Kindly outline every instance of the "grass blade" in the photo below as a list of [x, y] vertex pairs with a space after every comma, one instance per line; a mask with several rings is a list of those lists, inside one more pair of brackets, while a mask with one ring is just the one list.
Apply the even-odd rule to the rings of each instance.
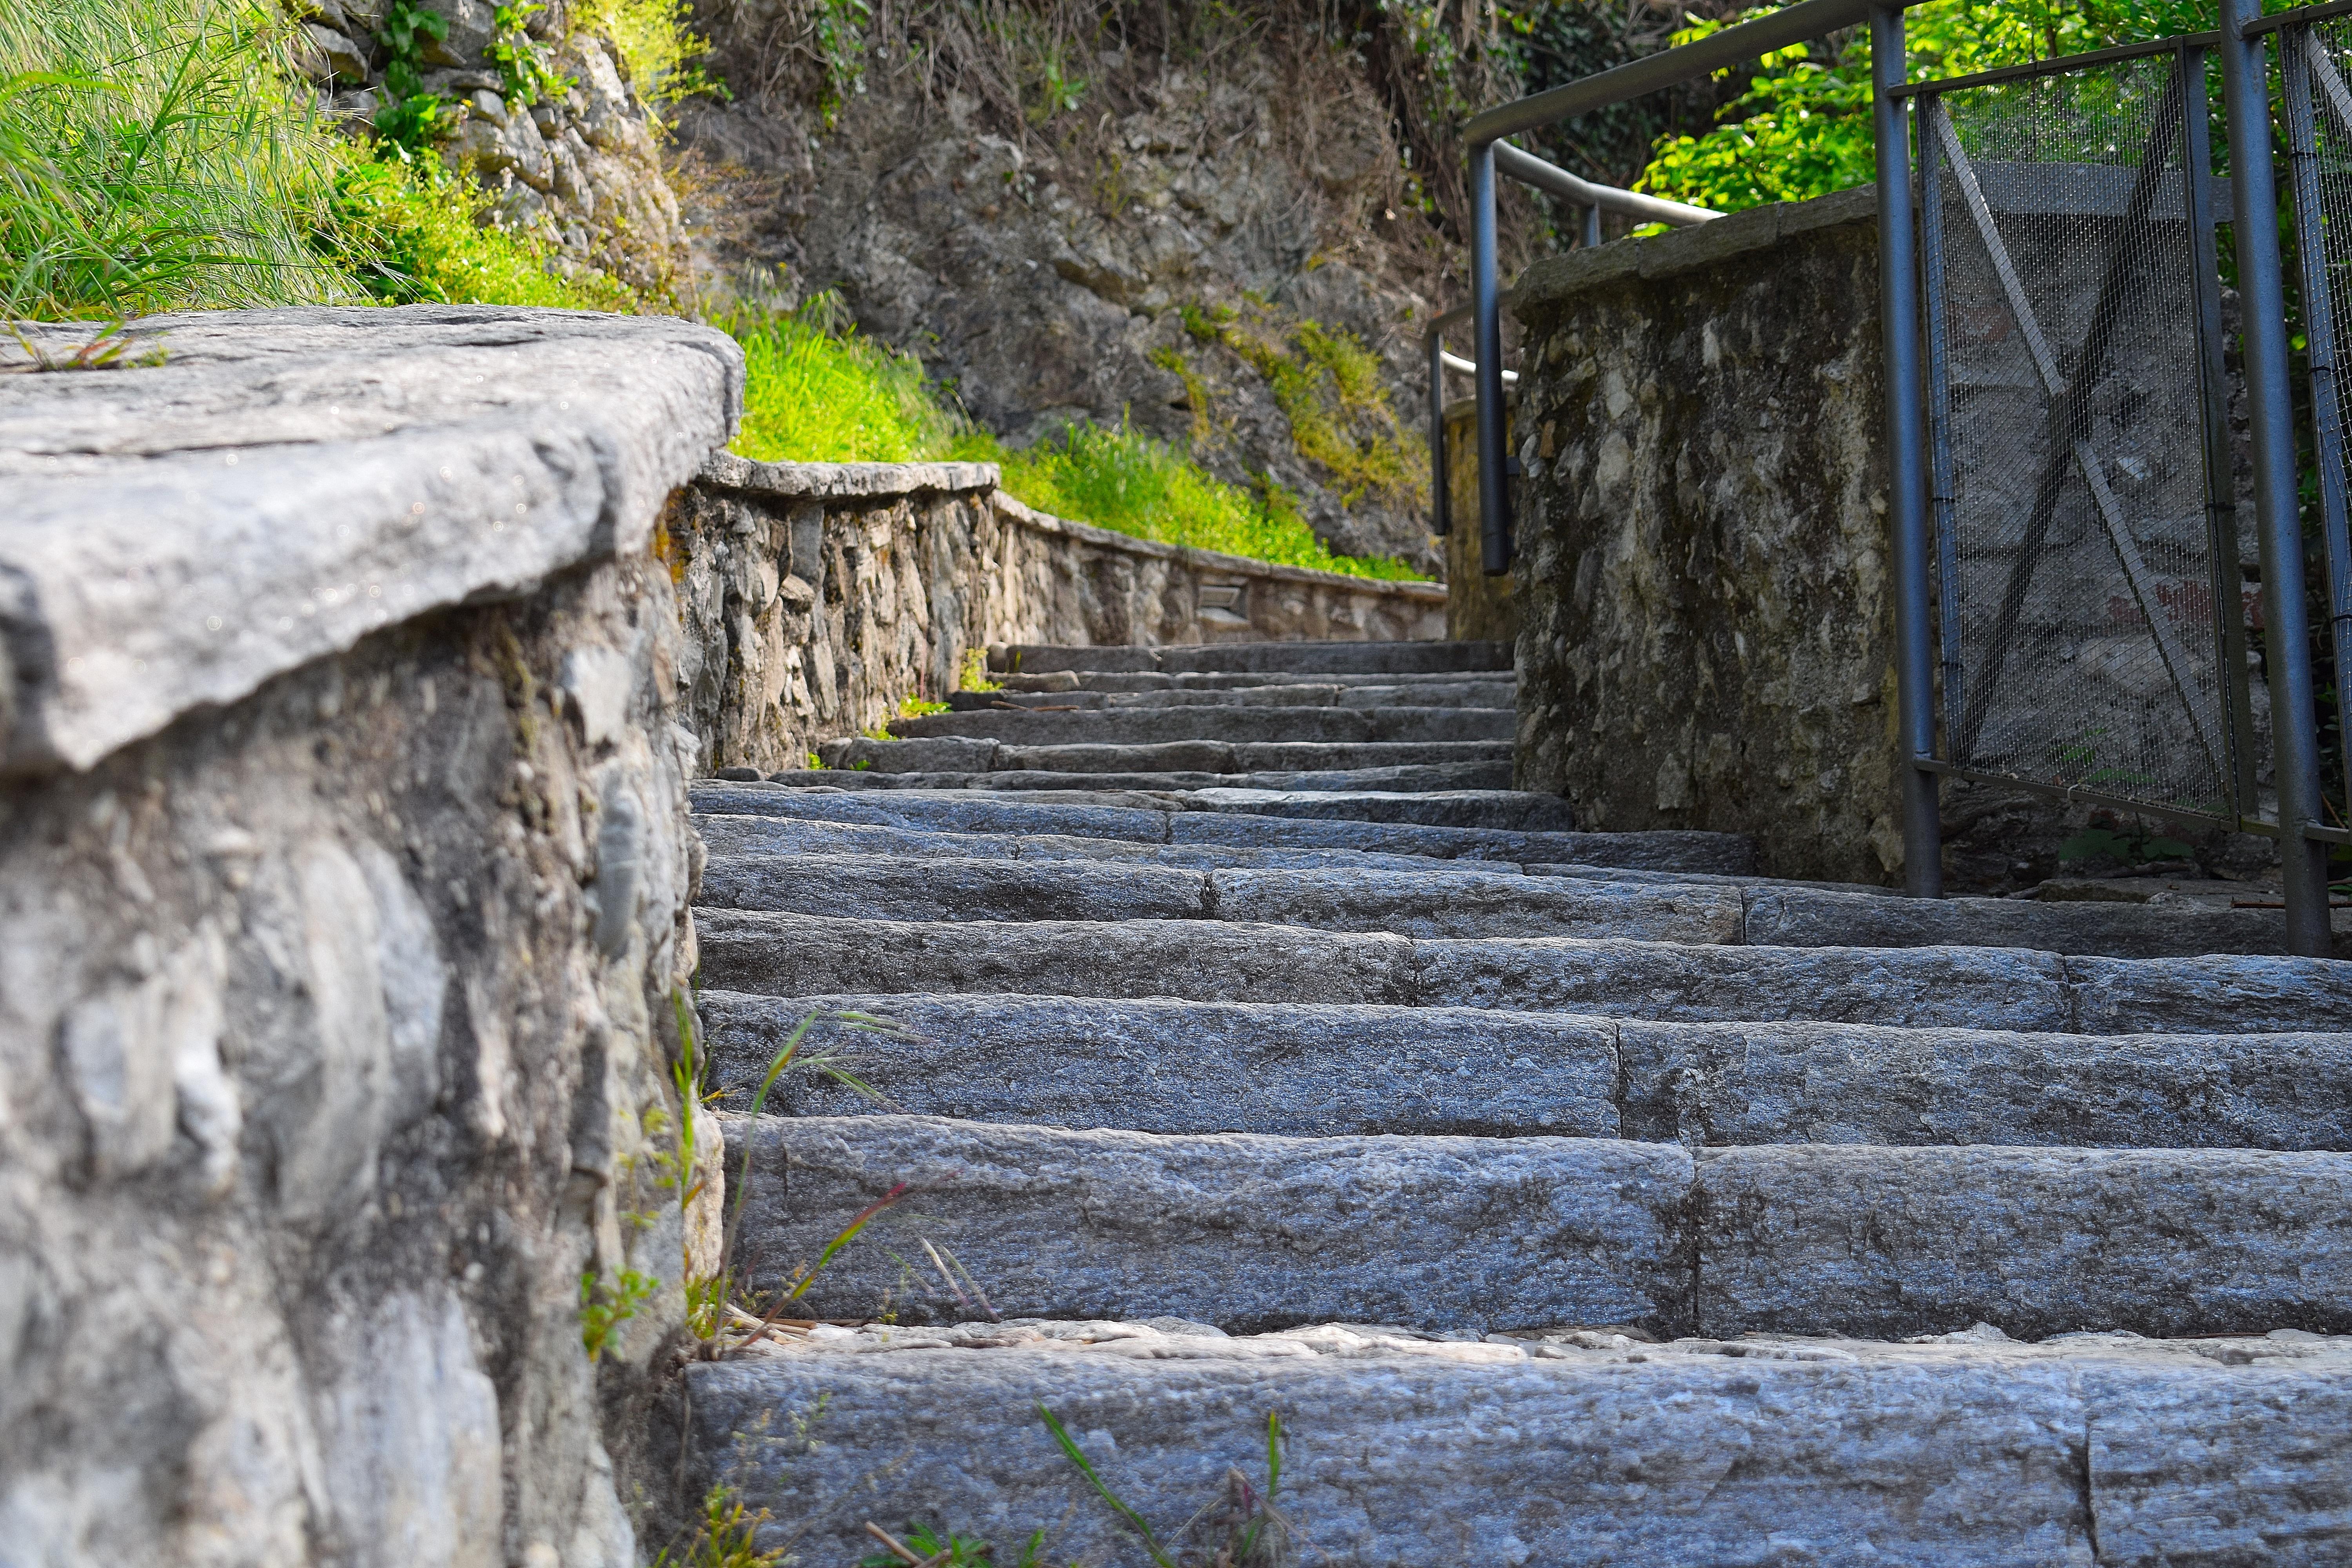
[[1105, 1501], [1140, 1535], [1156, 1568], [1178, 1568], [1159, 1543], [1150, 1525], [1138, 1511], [1117, 1496], [1106, 1484], [1056, 1416], [1040, 1402], [1035, 1408], [1066, 1456], [1074, 1463]]

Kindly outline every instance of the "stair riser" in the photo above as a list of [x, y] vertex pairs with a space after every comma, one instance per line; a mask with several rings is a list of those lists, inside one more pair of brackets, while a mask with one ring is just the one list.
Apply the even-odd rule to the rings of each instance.
[[951, 831], [1055, 834], [1197, 845], [1360, 849], [1371, 852], [1511, 861], [1588, 862], [1628, 868], [1737, 874], [1753, 870], [1753, 847], [1737, 836], [1686, 832], [1585, 834], [1379, 821], [1299, 819], [1219, 810], [1149, 810], [994, 801], [961, 793], [815, 795], [782, 789], [704, 784], [694, 787], [693, 803], [701, 812], [776, 816]]
[[1241, 1332], [1338, 1320], [1484, 1332], [1564, 1324], [1631, 1323], [1658, 1333], [1828, 1332], [1881, 1339], [1955, 1331], [1983, 1321], [2023, 1339], [2087, 1329], [2150, 1334], [2352, 1330], [2352, 1155], [2231, 1151], [2115, 1151], [1789, 1146], [1706, 1151], [1696, 1168], [1680, 1146], [1592, 1139], [1156, 1137], [895, 1116], [730, 1120], [730, 1174], [750, 1168], [741, 1257], [770, 1277], [814, 1258], [842, 1224], [903, 1182], [917, 1192], [884, 1245], [844, 1249], [803, 1297], [809, 1316], [940, 1321], [969, 1316], [937, 1278], [904, 1281], [899, 1265], [926, 1236], [948, 1245], [1006, 1317], [1190, 1319]]
[[1510, 670], [1514, 658], [1511, 644], [1496, 642], [1256, 642], [1150, 647], [1078, 647], [1040, 645], [1014, 645], [989, 650], [991, 669], [1034, 674], [1056, 670], [1193, 672], [1288, 671], [1302, 674], [1387, 674]]
[[918, 921], [1108, 921], [1191, 919], [1279, 924], [1330, 931], [1444, 938], [1580, 935], [1701, 943], [1738, 942], [1743, 910], [1738, 889], [1525, 878], [1461, 869], [1435, 872], [1365, 869], [1238, 869], [1205, 871], [1079, 861], [1039, 862], [773, 855], [711, 857], [697, 900], [703, 907]]
[[1990, 950], [1781, 949], [1550, 940], [1431, 941], [1199, 921], [1139, 921], [1116, 924], [900, 922], [708, 910], [697, 916], [705, 985], [772, 995], [960, 992], [1209, 1001], [1447, 1005], [1628, 1016], [1678, 1023], [1815, 1021], [2099, 1035], [2332, 1032], [2352, 1015], [2352, 976], [2327, 961], [2250, 958], [2124, 961]]
[[[818, 1021], [805, 1049], [845, 1054], [897, 1111], [984, 1121], [1115, 1128], [1164, 1134], [1595, 1136], [1722, 1146], [1801, 1143], [2352, 1150], [2352, 1035], [2105, 1037], [1842, 1025], [1677, 1025], [1480, 1010], [1081, 1001], [1056, 997], [842, 994], [778, 999], [706, 990], [698, 999], [712, 1085], [733, 1091], [720, 1104], [742, 1110], [793, 1030], [814, 1013], [848, 1011], [892, 1018], [921, 1037], [905, 1042]], [[853, 1091], [820, 1076], [799, 1072], [779, 1081], [767, 1104], [779, 1114], [853, 1116], [876, 1109]]]
[[1036, 855], [1024, 865], [1006, 858], [889, 858], [856, 853], [729, 849], [723, 837], [714, 852], [698, 900], [707, 906], [917, 921], [1106, 921], [1154, 918], [1237, 920], [1424, 938], [1570, 936], [1786, 947], [1973, 946], [2147, 957], [2276, 952], [2284, 930], [2248, 912], [2115, 906], [2085, 923], [2063, 920], [2064, 909], [1976, 899], [1937, 903], [1802, 889], [1643, 882], [1481, 873], [1464, 864], [1209, 869], [1098, 864], [1110, 857]]
[[[1693, 1564], [1869, 1563], [1879, 1568], [1999, 1568], [2093, 1562], [2139, 1568], [2182, 1563], [2322, 1564], [2336, 1554], [2352, 1495], [2340, 1458], [2352, 1442], [2352, 1383], [2343, 1357], [2235, 1368], [2122, 1344], [2063, 1357], [2051, 1349], [1854, 1346], [1804, 1362], [1676, 1352], [1474, 1367], [1423, 1358], [1163, 1361], [1088, 1352], [944, 1350], [753, 1357], [688, 1371], [693, 1496], [721, 1480], [740, 1486], [746, 1505], [772, 1510], [807, 1563], [852, 1563], [872, 1549], [862, 1525], [917, 1515], [1015, 1547], [1044, 1526], [1049, 1563], [1139, 1561], [1134, 1537], [1053, 1445], [1035, 1408], [1055, 1409], [1115, 1493], [1168, 1534], [1224, 1492], [1228, 1467], [1264, 1484], [1266, 1415], [1278, 1412], [1288, 1442], [1277, 1500], [1318, 1563], [1360, 1568], [1505, 1563], [1684, 1568]], [[814, 1420], [813, 1444], [740, 1442], [744, 1432], [792, 1433], [793, 1420]]]
[[1516, 709], [1517, 689], [1515, 681], [1444, 681], [1433, 679], [1412, 685], [1262, 685], [1224, 689], [1186, 689], [1133, 690], [957, 691], [947, 696], [951, 708], [958, 712], [1074, 710], [1130, 712], [1199, 708], [1295, 710], [1303, 708], [1371, 709]]
[[880, 742], [864, 737], [823, 743], [818, 751], [828, 770], [853, 770], [862, 763], [877, 773], [961, 772], [985, 773], [1036, 772], [1086, 773], [1188, 773], [1219, 776], [1272, 772], [1354, 770], [1382, 767], [1509, 763], [1512, 744], [1507, 740], [1449, 740], [1421, 742], [1175, 740], [1131, 743], [1002, 743], [986, 737], [942, 735]]
[[946, 712], [891, 721], [891, 733], [908, 740], [947, 736], [989, 738], [1021, 746], [1078, 744], [1154, 744], [1194, 741], [1272, 743], [1421, 744], [1433, 742], [1511, 742], [1517, 715], [1508, 708], [1424, 707], [1358, 709], [1200, 705], [1070, 711], [1042, 710]]
[[1673, 1324], [1687, 1310], [1689, 1263], [1680, 1254], [1692, 1163], [1680, 1147], [1598, 1140], [1155, 1138], [903, 1117], [728, 1119], [730, 1182], [751, 1163], [739, 1255], [760, 1280], [814, 1258], [843, 1224], [902, 1182], [915, 1187], [903, 1215], [840, 1252], [802, 1298], [807, 1317], [868, 1318], [895, 1304], [902, 1322], [951, 1321], [962, 1315], [933, 1269], [905, 1284], [892, 1254], [922, 1265], [921, 1237], [947, 1244], [1005, 1316], [1137, 1318], [1166, 1314], [1245, 1331], [1335, 1320], [1483, 1330], [1564, 1322]]
[[1181, 868], [1297, 868], [1482, 872], [1492, 863], [1436, 860], [1406, 855], [1380, 855], [1345, 849], [1292, 849], [1160, 844], [1046, 835], [964, 834], [781, 817], [697, 815], [695, 824], [712, 857], [772, 855], [849, 855], [932, 859], [969, 858], [1036, 861], [1093, 861]]

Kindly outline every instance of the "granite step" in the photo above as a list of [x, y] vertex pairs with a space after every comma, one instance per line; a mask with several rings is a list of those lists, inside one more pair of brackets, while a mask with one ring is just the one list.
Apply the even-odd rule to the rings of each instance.
[[[1685, 1568], [1696, 1564], [1872, 1563], [1878, 1568], [2019, 1568], [2022, 1564], [2313, 1564], [2340, 1562], [2352, 1495], [2344, 1436], [2352, 1424], [2352, 1342], [2295, 1332], [2176, 1342], [2084, 1334], [2024, 1345], [1986, 1330], [1919, 1344], [1780, 1336], [1651, 1344], [1621, 1333], [1569, 1329], [1498, 1343], [1339, 1324], [1242, 1339], [1164, 1318], [1157, 1323], [1029, 1322], [947, 1328], [787, 1331], [736, 1357], [687, 1368], [682, 1466], [690, 1496], [724, 1482], [778, 1520], [762, 1544], [791, 1544], [810, 1563], [854, 1563], [874, 1549], [866, 1521], [900, 1531], [908, 1515], [1014, 1551], [1040, 1529], [1048, 1563], [1141, 1561], [1135, 1536], [1055, 1446], [1036, 1411], [1054, 1410], [1109, 1488], [1190, 1561], [1208, 1562], [1239, 1524], [1229, 1471], [1265, 1485], [1268, 1415], [1279, 1415], [1284, 1459], [1276, 1500], [1299, 1561], [1370, 1568], [1507, 1563]], [[807, 1441], [744, 1441], [745, 1434], [799, 1432]], [[874, 1491], [871, 1477], [920, 1478]]]
[[[1367, 769], [1454, 763], [1511, 764], [1511, 742], [1507, 739], [1427, 741], [1238, 741], [1188, 739], [1136, 742], [1013, 743], [988, 737], [943, 735], [884, 741], [863, 736], [822, 742], [817, 752], [828, 770], [870, 769], [879, 773], [953, 772], [966, 773], [1181, 773], [1216, 775]], [[995, 719], [989, 715], [936, 715], [936, 719]]]
[[[1355, 849], [1447, 858], [1607, 865], [1633, 868], [1737, 875], [1754, 871], [1754, 845], [1741, 836], [1680, 830], [1597, 834], [1375, 819], [1276, 816], [1254, 810], [1274, 792], [1251, 792], [1233, 801], [1221, 793], [1175, 795], [1150, 808], [992, 798], [990, 793], [948, 790], [877, 792], [700, 782], [691, 789], [696, 810], [709, 814], [762, 815], [950, 831], [1034, 833], [1161, 843]], [[1393, 795], [1335, 795], [1344, 810], [1380, 811], [1398, 803]], [[1503, 811], [1515, 803], [1494, 800], [1511, 792], [1482, 791], [1466, 802], [1445, 796], [1441, 805]]]
[[995, 773], [920, 772], [895, 774], [862, 770], [787, 770], [761, 778], [747, 770], [736, 782], [770, 782], [787, 786], [1039, 793], [1098, 793], [1106, 790], [1171, 796], [1211, 789], [1240, 789], [1254, 793], [1333, 792], [1500, 792], [1510, 784], [1513, 764], [1502, 761], [1228, 774], [1161, 771], [1129, 774], [1009, 769]]
[[1508, 707], [1272, 707], [1217, 704], [1082, 710], [1009, 709], [944, 712], [890, 721], [890, 732], [903, 742], [950, 736], [992, 739], [1017, 746], [1139, 746], [1204, 741], [1238, 744], [1421, 744], [1473, 742], [1509, 743], [1516, 731], [1517, 713]]
[[2133, 959], [2059, 955], [2015, 949], [1771, 947], [1549, 938], [1429, 940], [1202, 920], [1060, 922], [902, 921], [704, 908], [696, 915], [703, 984], [777, 997], [836, 993], [923, 994], [945, 991], [1132, 999], [1460, 1006], [1591, 1014], [1671, 1022], [1830, 1022], [2100, 1035], [2333, 1032], [2352, 1017], [2352, 967], [2335, 961], [2264, 956]]
[[1342, 849], [1146, 843], [1119, 839], [1014, 833], [962, 833], [768, 816], [729, 816], [697, 813], [693, 821], [711, 858], [807, 854], [911, 858], [1103, 862], [1179, 868], [1303, 868], [1488, 872], [1507, 868], [1507, 863], [1448, 859]]
[[[874, 843], [819, 846], [761, 831], [775, 818], [710, 818], [709, 857], [697, 902], [707, 907], [860, 916], [898, 921], [1037, 921], [1213, 920], [1432, 938], [1585, 936], [1796, 948], [1970, 946], [2141, 958], [2278, 952], [2284, 935], [2277, 912], [2127, 905], [2103, 906], [2080, 918], [2063, 906], [1996, 900], [1917, 900], [1788, 884], [1678, 881], [1638, 872], [1616, 878], [1570, 876], [1556, 866], [1528, 877], [1514, 863], [1426, 861], [1216, 865], [1213, 847], [1157, 846], [1171, 857], [1154, 865], [1135, 855], [1091, 855], [1084, 839], [1022, 853], [1017, 837], [980, 844], [981, 855], [956, 856], [958, 835], [940, 835], [911, 854], [880, 852]], [[1191, 864], [1172, 863], [1172, 852], [1192, 849]]]
[[1064, 670], [1121, 672], [1287, 672], [1316, 675], [1344, 673], [1418, 673], [1510, 670], [1515, 660], [1512, 644], [1499, 642], [1390, 641], [1296, 641], [1140, 647], [1083, 647], [1048, 645], [1007, 645], [989, 648], [988, 661], [991, 670], [1028, 673]]
[[961, 690], [948, 694], [947, 702], [955, 711], [1156, 710], [1168, 708], [1326, 708], [1349, 710], [1441, 707], [1515, 710], [1517, 681], [1508, 678], [1480, 679], [1425, 678], [1414, 683], [1342, 684], [1336, 682], [1266, 684], [1229, 688], [1171, 687], [1134, 690], [1073, 689], [1022, 690]]
[[[777, 1054], [806, 1022], [805, 1050], [840, 1058], [897, 1113], [1174, 1134], [1586, 1136], [1717, 1146], [1776, 1143], [1970, 1144], [2352, 1151], [2352, 1034], [2093, 1036], [1828, 1023], [1698, 1024], [1450, 1007], [1207, 1003], [978, 994], [850, 993], [784, 998], [705, 990], [698, 998], [710, 1086], [724, 1108], [747, 1109]], [[841, 1117], [878, 1109], [862, 1094], [822, 1074], [792, 1073], [775, 1082], [766, 1106], [779, 1114]], [[853, 1028], [841, 1014], [888, 1018], [906, 1037]]]
[[1738, 888], [1536, 878], [1458, 865], [1443, 870], [1318, 868], [1208, 869], [1069, 860], [1035, 861], [771, 853], [711, 855], [702, 877], [698, 907], [817, 914], [854, 912], [866, 918], [899, 921], [1186, 921], [1269, 923], [1339, 931], [1391, 932], [1418, 937], [1540, 937], [1564, 934], [1704, 943], [1741, 942], [1744, 898]]
[[1513, 670], [1352, 673], [1323, 670], [1310, 674], [1279, 671], [1136, 671], [1061, 669], [1033, 673], [1000, 673], [990, 678], [990, 682], [1006, 693], [1192, 691], [1243, 691], [1265, 687], [1291, 686], [1308, 681], [1346, 690], [1365, 686], [1404, 689], [1469, 682], [1502, 685], [1516, 692], [1517, 677]]
[[1706, 1149], [1603, 1138], [1171, 1135], [880, 1114], [851, 1117], [723, 1116], [730, 1177], [741, 1183], [740, 1261], [753, 1278], [787, 1276], [856, 1214], [903, 1185], [911, 1194], [877, 1237], [840, 1252], [801, 1298], [806, 1317], [949, 1321], [970, 1312], [940, 1279], [903, 1267], [926, 1240], [946, 1244], [1001, 1314], [1048, 1318], [1186, 1318], [1240, 1333], [1337, 1320], [1484, 1333], [1568, 1323], [1629, 1323], [1658, 1335], [1803, 1332], [1890, 1338], [1991, 1324], [2018, 1338], [2084, 1331], [2172, 1335], [2288, 1329], [2352, 1331], [2352, 1154], [2280, 1151], [1801, 1145]]

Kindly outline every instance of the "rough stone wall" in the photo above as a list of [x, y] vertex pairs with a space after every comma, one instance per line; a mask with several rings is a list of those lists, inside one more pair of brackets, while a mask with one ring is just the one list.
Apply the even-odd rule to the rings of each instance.
[[1761, 209], [1649, 240], [1625, 241], [1540, 262], [1523, 278], [1514, 307], [1528, 333], [1517, 435], [1527, 474], [1518, 520], [1519, 785], [1565, 794], [1591, 830], [1694, 827], [1756, 834], [1763, 868], [1774, 875], [1885, 882], [1901, 867], [1893, 785], [1892, 611], [1887, 593], [1874, 232], [1867, 191]]
[[[685, 1232], [674, 996], [697, 963], [686, 908], [697, 862], [682, 788], [693, 751], [673, 723], [678, 613], [648, 536], [661, 500], [728, 431], [741, 382], [731, 343], [688, 324], [422, 307], [159, 318], [132, 328], [170, 353], [161, 368], [0, 377], [0, 467], [13, 495], [0, 545], [7, 766], [0, 775], [0, 1557], [17, 1563], [631, 1567], [643, 1559], [631, 1514], [659, 1489], [630, 1445], [682, 1323]], [[659, 1282], [589, 1355], [582, 1293], [609, 1307], [631, 1273]], [[715, 1184], [690, 1217], [708, 1251]], [[715, 1135], [698, 1143], [699, 1178], [715, 1178]]]
[[887, 721], [908, 696], [936, 698], [955, 688], [969, 653], [999, 644], [1152, 645], [1242, 640], [1428, 638], [1444, 635], [1444, 591], [1435, 584], [1381, 583], [1170, 546], [1042, 515], [997, 492], [993, 465], [762, 465], [720, 455], [667, 516], [667, 549], [689, 628], [681, 672], [690, 726], [706, 740], [705, 767], [800, 768], [821, 740], [843, 738]]
[[[572, 24], [573, 5], [563, 0], [542, 6], [528, 18], [525, 30], [546, 46], [551, 68], [573, 84], [562, 97], [522, 108], [509, 105], [491, 48], [496, 34], [496, 0], [419, 0], [448, 24], [446, 39], [424, 42], [425, 89], [443, 97], [455, 125], [441, 154], [492, 190], [499, 222], [550, 239], [564, 265], [594, 268], [657, 300], [690, 292], [690, 263], [677, 199], [667, 175], [651, 114], [612, 38]], [[391, 0], [289, 0], [289, 7], [304, 16], [297, 57], [336, 113], [368, 121], [380, 106], [387, 52], [379, 37]]]

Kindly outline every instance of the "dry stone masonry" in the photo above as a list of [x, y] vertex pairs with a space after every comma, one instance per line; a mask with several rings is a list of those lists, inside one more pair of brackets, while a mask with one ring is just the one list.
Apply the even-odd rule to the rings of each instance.
[[[0, 376], [0, 1558], [13, 1563], [635, 1566], [644, 1407], [669, 1369], [685, 1276], [676, 996], [697, 965], [687, 901], [698, 860], [682, 795], [696, 748], [672, 720], [679, 623], [668, 576], [648, 549], [657, 512], [730, 430], [740, 395], [740, 356], [724, 335], [681, 322], [458, 307], [155, 317], [132, 328], [134, 368]], [[88, 339], [84, 327], [28, 329], [50, 351]], [[609, 1317], [590, 1354], [583, 1305]]]
[[[2352, 963], [2276, 958], [2277, 917], [2259, 910], [1897, 898], [1879, 889], [1762, 877], [1751, 840], [1691, 829], [1581, 832], [1559, 795], [1510, 791], [1447, 749], [1525, 709], [1497, 644], [1298, 644], [1140, 649], [1006, 647], [950, 710], [826, 752], [864, 766], [699, 784], [701, 1018], [740, 1185], [746, 1266], [787, 1279], [855, 1214], [887, 1206], [776, 1326], [730, 1360], [691, 1367], [671, 1412], [694, 1488], [725, 1485], [775, 1516], [763, 1542], [843, 1562], [910, 1522], [1016, 1545], [1045, 1529], [1049, 1561], [1140, 1561], [1141, 1542], [1060, 1449], [1041, 1405], [1180, 1561], [1208, 1561], [1254, 1522], [1271, 1416], [1285, 1446], [1276, 1510], [1293, 1557], [1341, 1563], [2319, 1563], [2334, 1555], [2351, 1499], [2352, 1150], [2345, 1112]], [[860, 1085], [789, 1074], [756, 1118], [747, 1095], [804, 1028], [803, 1048], [854, 1067]], [[1202, 769], [1255, 748], [1323, 749], [1320, 769], [1269, 777]]]

